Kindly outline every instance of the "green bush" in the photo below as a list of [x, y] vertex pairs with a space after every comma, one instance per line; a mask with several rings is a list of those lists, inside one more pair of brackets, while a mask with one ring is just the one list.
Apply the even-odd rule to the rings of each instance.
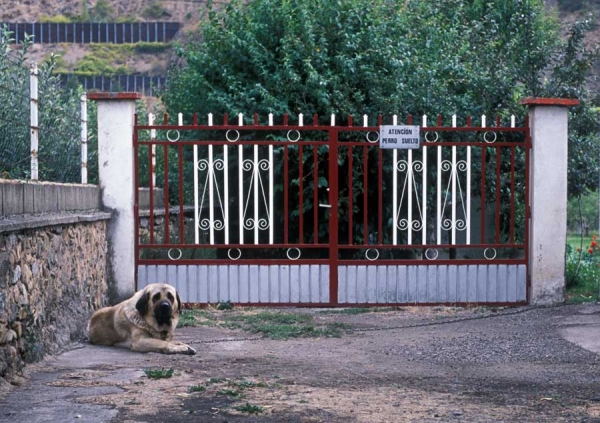
[[171, 43], [147, 42], [140, 42], [135, 44], [134, 51], [138, 54], [153, 54], [162, 53], [166, 51], [171, 47]]
[[38, 21], [44, 23], [71, 23], [72, 19], [69, 17], [61, 14], [53, 16], [49, 16], [43, 14], [38, 16]]
[[571, 245], [567, 244], [566, 249], [566, 275], [567, 295], [568, 299], [572, 302], [593, 301], [598, 299], [599, 290], [600, 272], [599, 265], [600, 261], [596, 254], [587, 252], [588, 246], [584, 245], [584, 250], [580, 252], [578, 248], [574, 249]]
[[[80, 140], [80, 89], [65, 89], [54, 72], [57, 57], [51, 54], [46, 61], [39, 66], [38, 76], [39, 146], [38, 148], [39, 180], [62, 182], [81, 182]], [[0, 28], [1, 35], [0, 40], [0, 175], [5, 178], [18, 179], [27, 179], [31, 178], [29, 124], [30, 118], [28, 50], [32, 43], [31, 36], [14, 49], [11, 45], [13, 35], [5, 28]], [[89, 145], [88, 159], [92, 167], [96, 159], [95, 139], [88, 139]], [[90, 116], [96, 116], [91, 103], [88, 107]], [[94, 125], [90, 118], [88, 127], [93, 129]]]

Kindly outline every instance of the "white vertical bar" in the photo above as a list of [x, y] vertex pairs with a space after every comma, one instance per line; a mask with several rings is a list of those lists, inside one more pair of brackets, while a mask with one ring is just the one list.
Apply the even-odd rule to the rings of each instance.
[[471, 146], [468, 146], [467, 149], [466, 184], [466, 198], [467, 196], [466, 212], [467, 216], [466, 217], [466, 243], [468, 246], [471, 242], [470, 235], [471, 210]]
[[456, 205], [458, 201], [456, 197], [456, 184], [458, 176], [458, 172], [456, 160], [456, 146], [452, 146], [452, 166], [451, 175], [452, 181], [451, 188], [452, 192], [451, 196], [452, 200], [452, 230], [451, 234], [452, 238], [452, 245], [456, 244]]
[[259, 213], [259, 166], [258, 149], [258, 145], [254, 145], [254, 170], [253, 168], [254, 175], [253, 179], [254, 199], [254, 244], [259, 244], [259, 224], [258, 226]]
[[[267, 211], [268, 215], [269, 233], [269, 244], [274, 244], [274, 229], [273, 214], [274, 192], [273, 169], [274, 169], [273, 152], [273, 145], [269, 145], [269, 210]], [[269, 126], [273, 126], [273, 115], [271, 112], [269, 115]]]
[[363, 127], [368, 127], [368, 115], [364, 114], [366, 115], [363, 115]]
[[88, 154], [87, 137], [87, 97], [85, 93], [83, 93], [80, 98], [81, 120], [81, 131], [80, 135], [81, 145], [81, 184], [88, 184], [87, 158]]
[[484, 115], [481, 116], [482, 128], [485, 128], [486, 126], [486, 116]]
[[209, 243], [213, 246], [215, 242], [214, 233], [214, 174], [213, 151], [213, 145], [209, 143], [208, 150], [208, 167], [209, 201]]
[[[426, 245], [426, 233], [427, 201], [427, 148], [424, 144], [422, 155], [422, 214], [421, 218], [422, 230], [422, 245]], [[423, 120], [424, 128], [426, 127], [426, 119]]]
[[[396, 222], [398, 210], [397, 197], [398, 182], [397, 167], [398, 160], [397, 149], [393, 149], [393, 211], [393, 234], [392, 232], [393, 240], [393, 245], [397, 245], [397, 222]], [[397, 115], [393, 115], [393, 125], [397, 125]]]
[[298, 116], [299, 122], [298, 126], [299, 124], [299, 126], [303, 126], [303, 115], [301, 112]]
[[38, 173], [39, 165], [38, 161], [39, 141], [38, 101], [38, 68], [36, 62], [32, 62], [30, 66], [30, 116], [31, 138], [31, 180], [38, 180], [39, 176]]
[[413, 175], [412, 154], [412, 150], [409, 149], [407, 163], [408, 161], [407, 176], [408, 180], [406, 185], [407, 187], [407, 198], [408, 202], [407, 217], [408, 224], [407, 233], [407, 244], [412, 246], [412, 202], [413, 180]]
[[331, 126], [335, 126], [335, 114], [331, 114]]
[[198, 184], [198, 148], [197, 144], [193, 144], [193, 156], [194, 178], [194, 227], [195, 243], [199, 245], [199, 221], [198, 198], [198, 193], [199, 189]]
[[[152, 143], [151, 148], [152, 153], [151, 154], [152, 157], [151, 162], [152, 170], [151, 174], [152, 180], [152, 187], [155, 188], [156, 186], [156, 145]], [[155, 119], [155, 115], [149, 112], [148, 117], [148, 122], [150, 126], [154, 125]], [[156, 141], [156, 130], [152, 129], [150, 132], [151, 141], [153, 142]]]
[[[224, 193], [223, 198], [224, 206], [224, 217], [223, 215], [224, 223], [224, 243], [229, 245], [229, 197], [228, 174], [228, 145], [223, 145], [223, 175]], [[209, 126], [213, 126], [213, 115], [211, 112], [208, 116], [208, 122]]]
[[516, 122], [515, 115], [511, 115], [511, 128], [514, 128], [516, 126]]
[[244, 243], [244, 207], [243, 184], [243, 149], [241, 143], [238, 147], [238, 182], [239, 186], [238, 190], [239, 196], [238, 202], [239, 206], [239, 243], [242, 244]]

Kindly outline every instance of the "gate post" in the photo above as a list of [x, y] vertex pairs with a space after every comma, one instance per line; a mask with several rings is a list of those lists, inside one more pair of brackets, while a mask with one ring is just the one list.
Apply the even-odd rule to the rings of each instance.
[[565, 299], [565, 260], [567, 217], [568, 107], [575, 106], [580, 103], [577, 99], [527, 98], [520, 103], [529, 107], [529, 118], [532, 150], [530, 163], [529, 184], [530, 223], [529, 230], [528, 256], [530, 282], [528, 296], [530, 304], [545, 305], [563, 303]]
[[135, 202], [133, 131], [136, 100], [141, 99], [141, 94], [128, 92], [122, 93], [88, 93], [88, 99], [97, 101], [99, 182], [101, 189], [103, 207], [111, 212], [112, 216], [108, 224], [108, 248], [109, 270], [108, 278], [109, 300], [113, 304], [131, 296], [135, 289], [135, 235], [134, 200]]

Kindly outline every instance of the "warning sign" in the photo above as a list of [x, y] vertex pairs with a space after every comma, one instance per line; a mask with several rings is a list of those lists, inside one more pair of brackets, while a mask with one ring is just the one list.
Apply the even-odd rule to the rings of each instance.
[[400, 126], [384, 125], [380, 127], [380, 148], [389, 149], [418, 149], [420, 145], [420, 126]]

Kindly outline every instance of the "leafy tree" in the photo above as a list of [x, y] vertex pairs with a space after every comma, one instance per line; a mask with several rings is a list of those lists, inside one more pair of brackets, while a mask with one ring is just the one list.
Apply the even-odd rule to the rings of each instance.
[[[54, 65], [54, 55], [49, 60], [41, 65], [38, 72], [39, 160], [39, 179], [44, 180], [64, 182], [81, 182], [80, 126], [80, 91], [63, 89], [58, 77], [53, 75]], [[24, 43], [15, 50], [11, 48], [11, 34], [5, 29], [0, 28], [2, 35], [0, 39], [0, 173], [3, 178], [26, 179], [30, 178], [30, 143], [29, 124], [30, 120], [29, 83], [29, 69], [26, 65], [26, 54], [32, 42], [31, 38], [26, 39]], [[97, 164], [95, 147], [90, 144], [89, 149], [90, 175], [96, 175], [94, 168]], [[97, 139], [91, 138], [92, 144]]]
[[[577, 96], [583, 103], [571, 115], [569, 187], [573, 196], [592, 188], [597, 164], [596, 113], [590, 108], [595, 104], [586, 91], [585, 76], [598, 55], [584, 47], [584, 36], [591, 22], [580, 22], [571, 27], [568, 42], [562, 43], [556, 18], [547, 14], [542, 0], [509, 0], [501, 2], [474, 0], [446, 0], [438, 3], [413, 0], [354, 0], [325, 2], [317, 0], [255, 0], [247, 3], [235, 0], [218, 11], [210, 7], [195, 37], [177, 49], [182, 60], [169, 72], [169, 86], [162, 99], [171, 115], [182, 112], [189, 122], [192, 113], [221, 115], [243, 113], [248, 118], [255, 113], [262, 117], [272, 112], [280, 122], [284, 112], [293, 116], [318, 114], [324, 124], [330, 113], [359, 115], [426, 114], [449, 116], [495, 114], [523, 116], [525, 111], [518, 101], [527, 96]], [[356, 182], [354, 204], [358, 204], [363, 195], [360, 183]], [[309, 167], [312, 152], [305, 150], [302, 160]], [[497, 188], [493, 179], [488, 184], [492, 198]], [[305, 187], [305, 198], [311, 198], [311, 187]], [[341, 169], [348, 164], [343, 157], [339, 162]], [[375, 192], [363, 193], [372, 199]], [[357, 151], [356, 160], [363, 160]], [[592, 154], [577, 154], [579, 150]], [[511, 194], [505, 189], [501, 195]]]

